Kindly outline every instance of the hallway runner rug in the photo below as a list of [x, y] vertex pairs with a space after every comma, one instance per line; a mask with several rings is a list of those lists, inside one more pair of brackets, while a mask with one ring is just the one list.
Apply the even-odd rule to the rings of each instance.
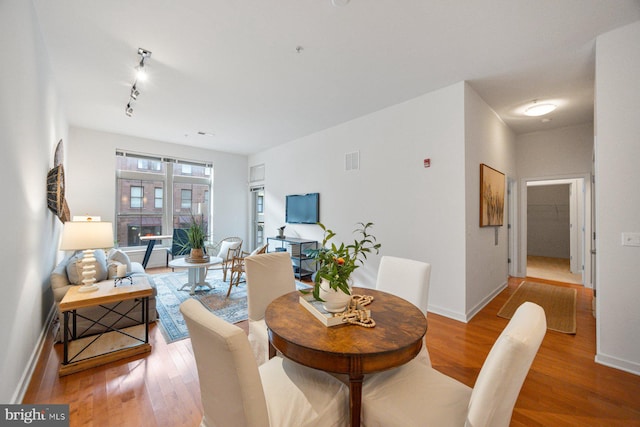
[[538, 304], [544, 309], [547, 323], [547, 329], [569, 334], [575, 334], [577, 329], [576, 322], [576, 315], [577, 293], [577, 289], [560, 286], [523, 281], [519, 286], [515, 292], [507, 301], [500, 310], [497, 315], [510, 320], [517, 308], [524, 302], [529, 301]]
[[[179, 309], [180, 304], [187, 299], [194, 298], [201, 302], [206, 308], [229, 323], [236, 323], [248, 319], [246, 283], [242, 283], [238, 286], [233, 287], [230, 295], [226, 299], [229, 283], [222, 280], [222, 271], [208, 271], [207, 280], [213, 288], [197, 287], [194, 295], [189, 295], [189, 289], [179, 290], [187, 280], [187, 271], [152, 275], [148, 277], [157, 290], [156, 301], [156, 307], [159, 317], [159, 326], [165, 340], [169, 343], [183, 339], [188, 338], [188, 330]], [[296, 280], [297, 289], [307, 288], [307, 286]]]

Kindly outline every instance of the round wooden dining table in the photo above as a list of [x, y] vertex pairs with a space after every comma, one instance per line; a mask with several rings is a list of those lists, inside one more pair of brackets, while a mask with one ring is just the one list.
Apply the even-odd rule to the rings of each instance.
[[388, 293], [366, 288], [353, 288], [353, 294], [374, 296], [374, 300], [367, 306], [375, 323], [375, 327], [369, 328], [357, 325], [346, 324], [330, 327], [326, 326], [306, 309], [299, 301], [301, 295], [300, 291], [293, 291], [276, 299], [266, 308], [265, 319], [269, 332], [270, 356], [274, 355], [276, 349], [289, 359], [306, 366], [328, 372], [349, 375], [349, 398], [351, 426], [360, 426], [362, 386], [364, 375], [393, 368], [408, 362], [420, 352], [427, 329], [426, 315], [417, 307], [401, 298]]

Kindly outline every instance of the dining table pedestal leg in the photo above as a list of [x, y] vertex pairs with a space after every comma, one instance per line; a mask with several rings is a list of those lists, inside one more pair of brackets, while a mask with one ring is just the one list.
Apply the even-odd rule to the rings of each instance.
[[349, 393], [350, 399], [349, 405], [351, 421], [350, 425], [353, 427], [357, 427], [360, 426], [361, 410], [362, 384], [364, 375], [360, 374], [359, 376], [355, 377], [350, 375], [349, 380]]

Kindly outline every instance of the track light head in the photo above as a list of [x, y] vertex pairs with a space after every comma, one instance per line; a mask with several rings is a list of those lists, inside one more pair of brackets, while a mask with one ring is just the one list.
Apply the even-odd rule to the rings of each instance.
[[125, 112], [128, 117], [131, 117], [133, 114], [133, 109], [130, 104], [129, 102], [126, 107]]
[[147, 78], [147, 74], [145, 69], [143, 60], [141, 60], [139, 65], [136, 68], [136, 80], [139, 81], [145, 81]]
[[143, 81], [145, 80], [147, 76], [145, 68], [145, 60], [146, 60], [151, 57], [151, 52], [142, 48], [138, 48], [138, 53], [141, 57], [139, 64], [136, 68], [137, 81], [138, 80]]
[[131, 91], [130, 95], [131, 99], [136, 100], [140, 93], [141, 92], [137, 89], [135, 84], [134, 84], [131, 90]]

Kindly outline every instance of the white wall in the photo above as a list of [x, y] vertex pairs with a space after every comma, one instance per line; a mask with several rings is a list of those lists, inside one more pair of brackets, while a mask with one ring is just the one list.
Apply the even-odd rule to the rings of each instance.
[[[508, 241], [507, 224], [508, 200], [505, 193], [505, 208], [504, 225], [500, 227], [479, 227], [480, 181], [480, 164], [483, 163], [505, 174], [505, 180], [516, 176], [515, 138], [513, 133], [470, 86], [465, 84], [465, 203], [466, 261], [465, 265], [466, 277], [465, 316], [468, 320], [474, 315], [507, 285], [508, 271]], [[496, 244], [496, 228], [499, 236]]]
[[578, 178], [584, 178], [584, 200], [586, 208], [584, 212], [585, 239], [584, 264], [584, 282], [586, 287], [592, 287], [591, 266], [591, 259], [588, 255], [591, 250], [591, 243], [589, 237], [591, 233], [591, 174], [593, 162], [594, 128], [592, 122], [584, 124], [545, 131], [535, 132], [516, 136], [516, 161], [519, 178], [518, 197], [520, 205], [519, 226], [518, 233], [520, 244], [519, 255], [515, 261], [518, 276], [526, 276], [527, 234], [527, 181], [550, 180]]
[[[247, 156], [219, 152], [140, 138], [80, 128], [70, 127], [66, 172], [67, 180], [67, 200], [72, 215], [100, 215], [104, 221], [115, 221], [115, 194], [116, 190], [115, 171], [115, 153], [117, 149], [196, 160], [213, 163], [213, 240], [218, 241], [225, 237], [236, 236], [248, 241]], [[156, 250], [148, 266], [165, 265], [165, 256], [161, 250]], [[133, 259], [140, 261], [143, 253], [132, 254]]]
[[640, 374], [640, 341], [637, 334], [640, 329], [640, 311], [637, 306], [640, 299], [640, 287], [638, 281], [640, 274], [640, 247], [622, 246], [621, 232], [640, 232], [640, 192], [637, 187], [640, 180], [640, 155], [640, 21], [598, 37], [596, 45], [596, 210], [597, 332], [597, 352], [596, 361]]
[[67, 142], [67, 128], [54, 86], [47, 53], [37, 23], [35, 12], [31, 1], [15, 0], [0, 1], [0, 49], [3, 59], [0, 68], [0, 136], [3, 164], [0, 173], [1, 178], [0, 197], [4, 204], [1, 212], [3, 251], [0, 258], [2, 277], [0, 284], [0, 341], [2, 345], [0, 352], [0, 403], [19, 403], [25, 390], [21, 388], [26, 382], [37, 356], [35, 352], [43, 335], [47, 318], [53, 306], [53, 298], [48, 280], [49, 274], [55, 264], [56, 252], [51, 250], [51, 242], [57, 242], [62, 224], [46, 206], [46, 178], [48, 170], [52, 168], [55, 148], [60, 138]]
[[[465, 84], [459, 83], [249, 157], [249, 165], [265, 164], [265, 227], [267, 236], [275, 236], [277, 227], [284, 225], [284, 203], [286, 194], [320, 192], [320, 221], [338, 233], [337, 239], [349, 241], [354, 224], [361, 221], [375, 222], [374, 233], [382, 244], [381, 255], [394, 255], [432, 263], [429, 310], [459, 319], [465, 320], [465, 228], [464, 98]], [[355, 275], [357, 285], [374, 287], [380, 257], [372, 257]], [[286, 225], [285, 234], [321, 240], [320, 228], [313, 225]], [[360, 150], [360, 170], [344, 172], [344, 154]], [[431, 168], [423, 168], [423, 158], [431, 158]]]
[[564, 176], [579, 176], [591, 172], [592, 166], [594, 131], [592, 122], [585, 124], [544, 131], [529, 133], [516, 136], [517, 151], [516, 155], [518, 175], [523, 178], [540, 178]]

